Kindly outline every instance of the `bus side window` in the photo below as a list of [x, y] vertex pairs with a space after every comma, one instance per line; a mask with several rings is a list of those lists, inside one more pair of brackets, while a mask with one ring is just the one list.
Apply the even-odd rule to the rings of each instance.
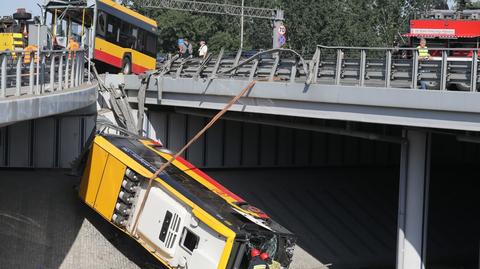
[[105, 37], [106, 24], [107, 18], [107, 14], [103, 12], [100, 11], [98, 15], [98, 19], [96, 32], [98, 36], [103, 37]]
[[107, 32], [106, 37], [107, 41], [117, 44], [119, 42], [117, 42], [119, 31], [120, 21], [119, 19], [115, 17], [110, 15], [109, 17], [108, 15], [107, 26]]
[[138, 33], [137, 44], [136, 50], [140, 51], [140, 52], [144, 53], [145, 49], [145, 31], [142, 29], [138, 29]]
[[157, 38], [155, 34], [149, 33], [147, 34], [146, 47], [146, 54], [153, 57], [156, 57], [156, 48]]
[[130, 24], [124, 21], [121, 22], [120, 33], [120, 38], [119, 43], [122, 47], [127, 48], [132, 48], [133, 40], [134, 39], [132, 36], [132, 28]]
[[132, 45], [133, 48], [137, 48], [138, 40], [138, 28], [134, 27], [132, 29], [133, 44]]

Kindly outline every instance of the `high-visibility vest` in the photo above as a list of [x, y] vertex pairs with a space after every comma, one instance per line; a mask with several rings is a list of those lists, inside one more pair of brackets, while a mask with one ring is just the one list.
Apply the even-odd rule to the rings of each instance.
[[71, 42], [70, 41], [68, 46], [70, 51], [71, 50], [78, 50], [79, 48], [79, 44], [75, 41]]
[[419, 46], [417, 48], [419, 53], [419, 57], [424, 58], [429, 57], [429, 55], [428, 48], [426, 46], [422, 48], [423, 47]]
[[36, 52], [37, 52], [37, 47], [34, 45], [28, 45], [24, 50], [24, 62], [25, 64], [29, 64], [31, 61], [31, 55], [33, 51], [34, 53], [34, 59], [35, 63], [38, 63], [38, 56]]

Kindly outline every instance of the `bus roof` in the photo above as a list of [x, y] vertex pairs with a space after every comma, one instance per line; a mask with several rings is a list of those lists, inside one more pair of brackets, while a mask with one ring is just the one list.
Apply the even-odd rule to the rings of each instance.
[[[143, 15], [115, 2], [112, 0], [98, 0], [98, 2], [102, 3], [110, 7], [123, 13], [127, 14], [135, 18], [156, 28], [158, 26], [157, 25], [156, 21]], [[123, 19], [125, 18], [120, 18]]]

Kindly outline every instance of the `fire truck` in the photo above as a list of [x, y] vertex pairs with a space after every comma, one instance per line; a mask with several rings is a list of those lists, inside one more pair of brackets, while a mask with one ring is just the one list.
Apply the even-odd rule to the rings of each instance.
[[[415, 46], [419, 44], [420, 37], [427, 39], [429, 48], [473, 48], [469, 50], [458, 51], [452, 50], [448, 56], [453, 57], [472, 57], [473, 49], [479, 48], [480, 34], [480, 10], [465, 10], [461, 12], [450, 10], [434, 10], [425, 14], [419, 19], [414, 19], [410, 21], [410, 32], [402, 36], [410, 38], [410, 45]], [[429, 52], [431, 56], [436, 57], [442, 56], [439, 50], [431, 50]]]
[[[410, 31], [402, 36], [408, 38], [408, 47], [418, 47], [421, 38], [427, 39], [427, 45], [431, 59], [431, 63], [439, 63], [442, 59], [442, 51], [438, 48], [447, 48], [451, 49], [446, 52], [447, 60], [449, 65], [469, 65], [473, 59], [474, 51], [479, 49], [480, 43], [480, 10], [465, 10], [461, 11], [447, 10], [433, 10], [422, 15], [417, 19], [410, 20]], [[464, 90], [469, 90], [470, 86], [466, 82], [458, 81], [447, 81], [448, 85], [447, 87], [451, 89]], [[434, 88], [439, 85], [435, 82], [431, 82], [430, 86]], [[462, 71], [465, 72], [467, 68]]]

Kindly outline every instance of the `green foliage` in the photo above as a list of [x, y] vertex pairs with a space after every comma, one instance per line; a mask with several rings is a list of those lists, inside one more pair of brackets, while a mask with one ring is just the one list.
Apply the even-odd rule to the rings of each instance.
[[[285, 24], [287, 28], [287, 42], [286, 46], [304, 53], [312, 53], [315, 49], [317, 44], [355, 46], [391, 46], [394, 40], [398, 39], [400, 35], [408, 31], [409, 20], [417, 14], [433, 8], [444, 8], [447, 2], [443, 0], [334, 0], [245, 0], [245, 6], [251, 6], [283, 9], [285, 13]], [[159, 27], [159, 34], [160, 50], [165, 53], [175, 51], [177, 39], [187, 37], [192, 40], [195, 48], [200, 40], [206, 40], [211, 51], [219, 50], [222, 46], [231, 51], [237, 50], [240, 44], [240, 17], [215, 15], [169, 10], [140, 10], [141, 0], [132, 2], [134, 8], [157, 20]], [[272, 34], [271, 21], [261, 19], [245, 18], [244, 49], [264, 49], [272, 46]], [[221, 0], [225, 3], [240, 5], [241, 0]], [[216, 0], [207, 0], [212, 2]]]

